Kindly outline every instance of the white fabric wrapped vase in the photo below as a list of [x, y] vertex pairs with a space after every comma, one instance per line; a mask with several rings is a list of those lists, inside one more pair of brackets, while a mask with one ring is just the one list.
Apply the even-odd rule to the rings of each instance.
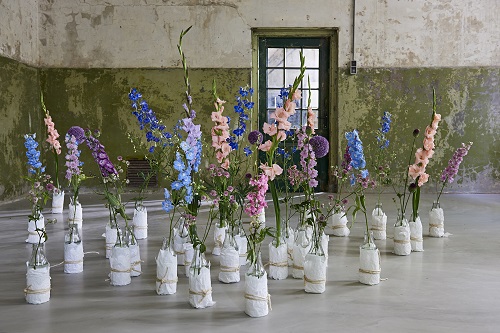
[[64, 273], [72, 274], [76, 273], [80, 273], [83, 271], [84, 253], [83, 248], [83, 244], [81, 241], [76, 243], [69, 243], [65, 242], [64, 247]]
[[30, 304], [40, 304], [50, 301], [51, 289], [50, 265], [35, 268], [27, 265], [26, 283], [26, 287], [24, 291], [25, 295], [26, 302]]
[[365, 246], [360, 246], [360, 259], [359, 278], [359, 282], [363, 284], [370, 285], [375, 285], [380, 283], [380, 275], [381, 271], [380, 262], [380, 252], [373, 243], [372, 246], [366, 246], [367, 244], [363, 245]]
[[444, 228], [444, 213], [443, 208], [439, 207], [439, 203], [434, 202], [432, 210], [430, 210], [429, 215], [429, 236], [432, 237], [444, 237], [445, 233]]
[[134, 226], [134, 230], [135, 238], [138, 239], [146, 239], [148, 236], [148, 227], [147, 214], [147, 210], [145, 206], [140, 205], [135, 208], [134, 211], [133, 219], [132, 224]]
[[235, 248], [231, 247], [224, 247], [221, 251], [220, 260], [220, 264], [219, 281], [225, 283], [235, 283], [240, 281], [240, 261], [239, 252]]
[[214, 247], [212, 251], [212, 255], [219, 256], [221, 253], [221, 249], [224, 242], [225, 234], [227, 227], [227, 223], [224, 227], [220, 227], [216, 225], [214, 231]]
[[70, 203], [68, 207], [68, 224], [76, 224], [81, 231], [82, 227], [83, 217], [83, 212], [81, 204], [77, 202], [76, 206]]
[[347, 226], [348, 220], [345, 212], [341, 211], [341, 212], [333, 214], [329, 219], [329, 228], [326, 229], [329, 230], [329, 234], [331, 234], [338, 237], [344, 237], [349, 236], [350, 232], [350, 230]]
[[106, 250], [106, 258], [110, 258], [111, 256], [114, 245], [116, 244], [118, 233], [120, 233], [120, 229], [114, 228], [108, 223], [106, 226], [105, 234]]
[[63, 191], [59, 191], [59, 193], [55, 194], [54, 192], [52, 199], [52, 213], [55, 214], [61, 214], [63, 213], [64, 203], [64, 198], [65, 192]]
[[248, 248], [248, 242], [246, 237], [244, 236], [236, 235], [234, 238], [238, 246], [239, 258], [240, 266], [242, 266], [246, 265]]
[[408, 225], [404, 225], [406, 226], [398, 226], [394, 228], [394, 253], [397, 255], [405, 256], [410, 254], [411, 252], [410, 233], [410, 229]]
[[305, 255], [309, 252], [310, 248], [310, 245], [305, 247], [295, 244], [293, 250], [293, 267], [292, 274], [293, 278], [299, 279], [303, 279], [304, 275], [304, 263]]
[[326, 288], [326, 281], [327, 259], [325, 255], [320, 255], [308, 253], [305, 257], [303, 266], [304, 264], [303, 274], [305, 291], [309, 293], [323, 293]]
[[285, 237], [285, 239], [287, 246], [287, 250], [288, 266], [291, 267], [293, 266], [293, 252], [294, 238], [295, 240], [294, 234], [294, 230], [290, 227], [288, 227], [287, 233], [288, 237]]
[[175, 254], [173, 250], [167, 249], [160, 249], [158, 254], [156, 258], [157, 267], [156, 274], [156, 291], [158, 295], [167, 295], [176, 293], [177, 284], [178, 280], [177, 273], [177, 259]]
[[140, 248], [138, 244], [131, 244], [129, 245], [130, 251], [131, 271], [130, 273], [131, 277], [136, 277], [141, 275], [142, 273], [142, 267], [141, 263], [142, 263], [140, 255]]
[[245, 312], [248, 316], [253, 317], [260, 317], [268, 315], [269, 311], [271, 307], [270, 296], [268, 292], [267, 274], [265, 271], [263, 276], [259, 277], [252, 275], [245, 275]]
[[282, 280], [287, 278], [289, 273], [288, 268], [288, 255], [287, 246], [286, 242], [282, 241], [278, 247], [275, 246], [274, 242], [269, 243], [269, 278], [276, 280]]
[[411, 221], [408, 223], [410, 228], [410, 236], [411, 250], [415, 252], [420, 252], [424, 251], [423, 244], [423, 234], [422, 225], [420, 217], [416, 216], [418, 217], [414, 220], [416, 221]]
[[174, 228], [174, 239], [173, 248], [177, 257], [177, 264], [182, 266], [183, 264], [184, 266], [185, 258], [184, 259], [185, 252], [184, 245], [188, 240], [188, 234], [187, 230], [183, 229], [182, 230], [182, 226], [181, 229]]
[[110, 261], [111, 272], [110, 275], [110, 281], [111, 285], [116, 286], [122, 286], [127, 285], [131, 283], [131, 277], [130, 273], [131, 271], [130, 248], [125, 245], [123, 246], [113, 246]]
[[37, 229], [41, 230], [45, 230], [44, 217], [40, 212], [39, 219], [37, 220], [30, 220], [28, 223], [28, 237], [26, 240], [27, 243], [34, 244], [38, 244], [39, 242], [44, 243], [46, 240], [45, 236], [44, 236], [41, 231], [41, 240], [39, 233], [35, 230]]
[[324, 253], [325, 257], [327, 261], [327, 267], [328, 265], [329, 251], [328, 247], [330, 238], [330, 236], [323, 233], [321, 236], [321, 243], [322, 249]]
[[200, 268], [190, 268], [189, 281], [189, 302], [192, 307], [200, 309], [213, 306], [215, 303], [212, 299], [212, 291], [210, 273], [210, 268], [204, 266]]
[[184, 257], [185, 275], [188, 276], [189, 276], [190, 265], [191, 265], [194, 254], [194, 250], [193, 245], [192, 243], [184, 243]]
[[387, 215], [383, 212], [382, 208], [377, 206], [372, 212], [370, 229], [373, 233], [373, 237], [378, 240], [382, 240], [386, 239], [386, 235]]

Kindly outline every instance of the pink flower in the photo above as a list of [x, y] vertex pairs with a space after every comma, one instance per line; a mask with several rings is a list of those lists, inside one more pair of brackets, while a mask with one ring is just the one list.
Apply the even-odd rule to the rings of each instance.
[[436, 129], [432, 128], [431, 126], [427, 126], [425, 132], [425, 136], [428, 138], [434, 137], [434, 136], [436, 133]]
[[419, 188], [420, 187], [425, 183], [428, 181], [429, 175], [425, 173], [421, 173], [420, 176], [418, 183]]
[[263, 126], [263, 132], [271, 136], [275, 135], [277, 132], [277, 128], [275, 124], [271, 125], [267, 123], [264, 123]]
[[409, 176], [413, 178], [411, 179], [416, 179], [420, 174], [422, 170], [423, 169], [419, 166], [415, 164], [409, 166]]
[[260, 145], [259, 145], [258, 149], [262, 151], [266, 151], [266, 152], [270, 150], [272, 145], [272, 142], [269, 140], [266, 141], [266, 142]]
[[441, 120], [441, 115], [439, 114], [435, 114], [433, 120], [431, 124], [431, 127], [436, 130], [437, 130], [439, 121]]
[[284, 141], [286, 138], [286, 133], [283, 131], [278, 131], [277, 135], [277, 139], [280, 141]]
[[260, 166], [260, 170], [261, 168], [266, 176], [267, 175], [269, 178], [269, 180], [274, 180], [275, 177], [282, 174], [283, 170], [279, 165], [275, 164], [271, 167], [266, 164], [261, 164]]
[[428, 138], [426, 137], [423, 142], [423, 146], [425, 150], [431, 150], [435, 148], [435, 146], [433, 138]]
[[312, 132], [312, 134], [315, 134], [314, 127], [314, 125], [316, 117], [315, 113], [313, 112], [311, 107], [308, 107], [307, 112], [307, 126], [309, 126], [311, 128]]
[[286, 131], [290, 130], [291, 127], [291, 123], [289, 121], [285, 120], [281, 122], [279, 122], [278, 127], [278, 129]]
[[285, 109], [288, 114], [291, 115], [295, 114], [296, 103], [294, 101], [286, 100], [285, 103]]
[[278, 122], [282, 122], [287, 120], [290, 115], [286, 112], [284, 108], [277, 108], [270, 116], [271, 119], [275, 119]]
[[229, 168], [229, 164], [230, 165], [229, 159], [226, 159], [221, 165], [221, 167], [225, 169], [226, 170], [230, 169]]
[[416, 160], [415, 159], [415, 164], [420, 164], [427, 165], [429, 161], [425, 150], [421, 148], [418, 148], [415, 154]]
[[296, 89], [291, 98], [293, 100], [300, 100], [302, 98], [301, 95], [301, 91], [300, 89]]
[[434, 150], [424, 150], [423, 153], [423, 157], [424, 155], [426, 159], [431, 159], [434, 153]]

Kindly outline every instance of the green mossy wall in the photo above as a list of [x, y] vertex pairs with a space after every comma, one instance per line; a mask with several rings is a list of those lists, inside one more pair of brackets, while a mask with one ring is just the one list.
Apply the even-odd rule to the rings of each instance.
[[[393, 165], [393, 170], [404, 170], [408, 160], [413, 130], [418, 127], [422, 132], [429, 123], [432, 112], [432, 88], [435, 87], [437, 98], [437, 112], [443, 116], [435, 140], [436, 144], [435, 153], [427, 168], [433, 182], [437, 179], [455, 150], [463, 142], [475, 142], [471, 150], [461, 166], [456, 182], [446, 189], [451, 192], [500, 193], [500, 68], [428, 68], [398, 69], [376, 68], [374, 69], [361, 69], [357, 75], [342, 73], [339, 79], [339, 134], [356, 127], [365, 146], [375, 146], [375, 131], [379, 126], [382, 111], [390, 111], [394, 116], [391, 132], [389, 134], [391, 151], [396, 154], [396, 161]], [[374, 148], [366, 148], [365, 153], [368, 157], [374, 153]], [[417, 140], [417, 148], [422, 146], [423, 134]], [[435, 190], [435, 186], [427, 186], [425, 190]], [[345, 140], [342, 136], [341, 147], [345, 147]]]
[[[0, 150], [0, 201], [18, 196], [25, 192], [27, 185], [23, 179], [27, 172], [23, 134], [32, 133], [41, 133], [43, 121], [43, 117], [40, 108], [40, 98], [39, 77], [37, 69], [0, 56]], [[44, 139], [38, 134], [37, 138], [39, 143]]]
[[[135, 153], [127, 136], [128, 132], [143, 138], [145, 133], [141, 132], [131, 108], [128, 93], [132, 87], [138, 88], [158, 117], [168, 128], [172, 128], [180, 118], [184, 117], [184, 110], [182, 106], [185, 103], [183, 69], [41, 69], [42, 90], [46, 96], [46, 104], [60, 133], [66, 133], [71, 126], [77, 125], [85, 128], [101, 130], [100, 142], [104, 145], [113, 162], [118, 155], [128, 158], [142, 156]], [[246, 69], [190, 69], [189, 74], [193, 100], [193, 107], [197, 114], [197, 123], [201, 124], [203, 133], [209, 134], [212, 125], [210, 114], [214, 110], [212, 92], [213, 78], [217, 83], [218, 95], [232, 105], [239, 88], [250, 83], [250, 71]], [[81, 147], [85, 174], [98, 174], [98, 169], [86, 147]], [[87, 186], [96, 184], [96, 179], [85, 182]], [[207, 143], [210, 136], [204, 134]]]
[[[474, 146], [462, 165], [457, 182], [446, 189], [455, 192], [500, 193], [500, 68], [425, 68], [401, 69], [376, 68], [372, 69], [360, 69], [356, 76], [341, 71], [338, 82], [339, 133], [333, 133], [331, 137], [340, 139], [340, 151], [345, 147], [344, 132], [356, 128], [360, 131], [368, 161], [373, 152], [375, 134], [382, 112], [388, 110], [395, 116], [390, 134], [391, 150], [398, 156], [392, 170], [403, 170], [407, 160], [414, 127], [423, 130], [429, 121], [432, 110], [432, 86], [437, 90], [437, 109], [443, 118], [436, 139], [436, 152], [428, 167], [431, 177], [436, 177], [446, 165], [454, 150], [462, 142], [474, 141]], [[74, 125], [102, 131], [101, 140], [113, 160], [119, 155], [126, 157], [140, 157], [133, 150], [127, 136], [128, 132], [141, 136], [127, 96], [131, 87], [137, 87], [166, 126], [173, 126], [183, 111], [184, 96], [183, 71], [179, 69], [37, 69], [0, 57], [1, 72], [0, 77], [0, 110], [2, 153], [0, 157], [0, 200], [20, 195], [26, 187], [22, 177], [26, 169], [22, 134], [37, 131], [40, 140], [45, 133], [39, 102], [40, 86], [45, 96], [46, 104], [61, 135]], [[208, 133], [211, 126], [209, 116], [213, 109], [211, 92], [213, 78], [217, 80], [219, 96], [227, 101], [230, 108], [238, 88], [250, 82], [251, 69], [190, 69], [190, 75], [194, 105], [204, 133]], [[95, 175], [98, 171], [86, 147], [82, 147], [85, 173]], [[52, 159], [48, 163], [48, 172], [53, 170]], [[93, 179], [86, 186], [96, 185]], [[431, 185], [424, 190], [435, 190]], [[60, 158], [61, 168], [64, 161]]]

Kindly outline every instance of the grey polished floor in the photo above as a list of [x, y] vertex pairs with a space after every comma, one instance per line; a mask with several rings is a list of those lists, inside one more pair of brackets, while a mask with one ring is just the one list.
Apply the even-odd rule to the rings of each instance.
[[[51, 301], [41, 305], [27, 305], [24, 298], [26, 263], [30, 253], [30, 246], [26, 244], [28, 204], [24, 201], [0, 204], [0, 333], [13, 332], [107, 332], [295, 332], [500, 332], [500, 195], [443, 195], [441, 202], [445, 212], [445, 230], [453, 236], [439, 239], [427, 237], [429, 208], [432, 197], [422, 197], [421, 212], [424, 228], [424, 252], [402, 257], [392, 255], [392, 240], [376, 241], [382, 256], [382, 278], [387, 278], [377, 286], [365, 286], [357, 282], [359, 247], [363, 236], [363, 222], [358, 218], [348, 238], [330, 238], [327, 291], [319, 295], [305, 294], [302, 280], [269, 281], [273, 309], [267, 317], [252, 319], [244, 314], [243, 282], [227, 286], [217, 281], [219, 258], [211, 256], [213, 299], [217, 302], [214, 307], [200, 310], [192, 309], [188, 303], [187, 279], [180, 269], [177, 295], [159, 296], [155, 293], [155, 257], [167, 228], [165, 215], [158, 200], [148, 201], [149, 238], [140, 241], [143, 272], [142, 276], [133, 278], [130, 286], [112, 287], [107, 280], [110, 265], [104, 256], [105, 241], [101, 236], [107, 219], [107, 212], [98, 196], [84, 195], [81, 199], [84, 211], [83, 239], [85, 251], [99, 251], [85, 255], [84, 273], [78, 274], [64, 274], [62, 266], [51, 267], [52, 288]], [[47, 225], [49, 239], [46, 245], [48, 258], [53, 266], [63, 260], [63, 235], [67, 227], [64, 215], [45, 214], [46, 218], [57, 218], [57, 223]], [[393, 223], [395, 207], [389, 194], [383, 197], [384, 207], [389, 216], [389, 224]], [[273, 209], [266, 211], [269, 225], [273, 223]], [[373, 207], [375, 198], [369, 195], [368, 204]], [[209, 248], [214, 244], [210, 235]], [[267, 250], [262, 255], [267, 259]]]

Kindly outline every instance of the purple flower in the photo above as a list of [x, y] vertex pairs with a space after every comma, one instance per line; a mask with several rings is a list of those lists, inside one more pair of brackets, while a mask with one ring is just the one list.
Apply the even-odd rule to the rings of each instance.
[[77, 126], [74, 126], [70, 128], [67, 133], [70, 137], [73, 136], [74, 136], [78, 144], [82, 143], [85, 139], [85, 133], [83, 129], [81, 127]]
[[93, 155], [95, 161], [98, 165], [100, 169], [102, 177], [107, 177], [113, 174], [118, 176], [118, 172], [110, 160], [107, 154], [104, 149], [104, 146], [100, 143], [98, 139], [93, 136], [89, 133], [86, 139], [86, 143], [89, 148], [92, 152], [92, 157]]
[[444, 170], [440, 178], [442, 182], [446, 182], [451, 183], [454, 181], [454, 178], [458, 172], [460, 164], [463, 160], [464, 156], [466, 156], [468, 152], [472, 145], [472, 141], [467, 145], [462, 142], [462, 146], [457, 149], [450, 160], [449, 159], [448, 165]]
[[248, 136], [248, 140], [250, 144], [254, 145], [257, 144], [261, 144], [263, 139], [263, 136], [261, 132], [257, 130], [253, 130], [255, 131], [250, 132]]
[[316, 158], [321, 158], [327, 155], [329, 151], [329, 143], [327, 139], [321, 136], [317, 135], [310, 139], [309, 143], [310, 143], [316, 156]]

